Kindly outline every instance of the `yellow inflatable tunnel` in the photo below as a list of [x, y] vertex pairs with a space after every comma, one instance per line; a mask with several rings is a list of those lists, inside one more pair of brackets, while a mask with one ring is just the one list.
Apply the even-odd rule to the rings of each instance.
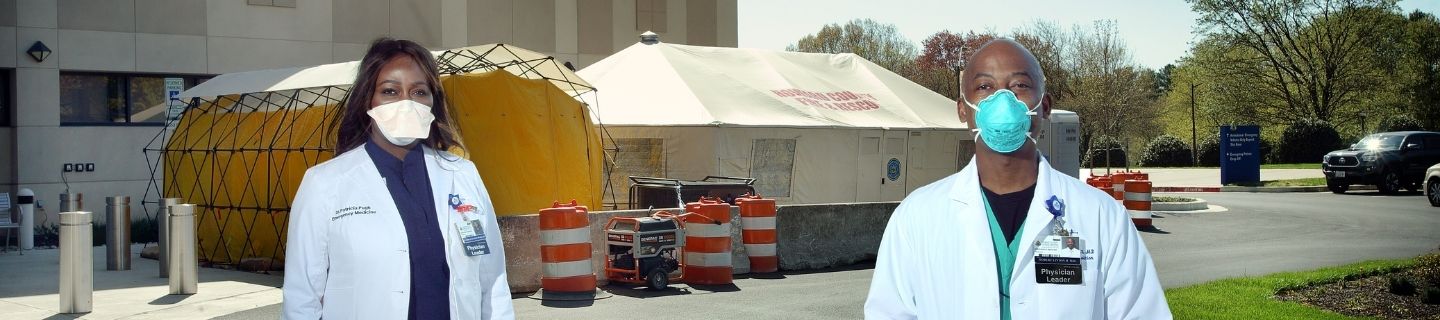
[[[197, 204], [197, 229], [201, 258], [212, 263], [236, 264], [247, 258], [274, 258], [283, 262], [285, 228], [291, 201], [307, 168], [333, 157], [334, 134], [329, 123], [338, 119], [336, 104], [254, 107], [253, 94], [226, 96], [192, 106], [184, 114], [162, 150], [164, 195]], [[573, 199], [593, 207], [601, 203], [603, 150], [586, 107], [548, 81], [522, 78], [503, 71], [443, 76], [441, 82], [449, 98], [452, 116], [466, 148], [452, 151], [464, 155], [476, 164], [498, 212], [502, 216], [532, 214], [556, 201]]]

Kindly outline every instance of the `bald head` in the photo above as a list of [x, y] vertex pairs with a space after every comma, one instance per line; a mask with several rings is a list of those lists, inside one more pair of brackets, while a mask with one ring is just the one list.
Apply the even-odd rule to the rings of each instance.
[[[1014, 93], [1017, 98], [1031, 108], [1039, 107], [1036, 111], [1039, 118], [1048, 118], [1051, 106], [1051, 102], [1045, 90], [1045, 77], [1036, 58], [1030, 51], [1014, 40], [1001, 38], [991, 41], [980, 47], [968, 60], [962, 78], [962, 98], [973, 104], [977, 104], [998, 90], [1007, 89]], [[963, 102], [957, 100], [957, 107], [961, 120], [974, 127], [974, 112]], [[1038, 121], [1032, 121], [1032, 133], [1038, 128]]]
[[[1029, 105], [1034, 106], [1045, 93], [1045, 77], [1036, 57], [1020, 43], [1010, 39], [1002, 38], [990, 41], [983, 45], [968, 59], [963, 78], [965, 96], [971, 103], [975, 103], [999, 89], [1009, 89]], [[1034, 92], [1033, 96], [1022, 92], [1022, 90]]]

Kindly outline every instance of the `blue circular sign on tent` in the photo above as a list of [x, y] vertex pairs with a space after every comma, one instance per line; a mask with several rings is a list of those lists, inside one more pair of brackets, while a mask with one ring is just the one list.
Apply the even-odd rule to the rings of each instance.
[[887, 168], [887, 176], [890, 181], [895, 181], [899, 178], [901, 171], [900, 165], [900, 161], [896, 158], [892, 158], [888, 161]]

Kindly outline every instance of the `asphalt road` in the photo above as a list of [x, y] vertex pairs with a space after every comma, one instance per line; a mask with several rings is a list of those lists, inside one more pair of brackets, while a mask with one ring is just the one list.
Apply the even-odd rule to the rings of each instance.
[[1181, 194], [1205, 199], [1211, 203], [1226, 207], [1230, 211], [1215, 213], [1163, 214], [1153, 221], [1162, 233], [1144, 233], [1144, 238], [1156, 262], [1163, 286], [1172, 287], [1231, 277], [1311, 269], [1367, 260], [1411, 257], [1440, 248], [1440, 208], [1431, 207], [1420, 193], [1389, 196], [1373, 191], [1358, 191], [1346, 194], [1316, 193], [1287, 193], [1283, 194], [1235, 193]]
[[[1202, 198], [1229, 210], [1223, 212], [1162, 214], [1153, 221], [1159, 230], [1141, 233], [1156, 262], [1162, 285], [1169, 288], [1224, 278], [1303, 270], [1374, 259], [1411, 257], [1440, 248], [1440, 208], [1431, 208], [1419, 193], [1387, 197], [1371, 191], [1341, 195], [1326, 193], [1290, 193], [1286, 194], [1230, 193], [1175, 194]], [[737, 278], [734, 286], [695, 288], [675, 284], [670, 291], [657, 292], [605, 286], [614, 296], [591, 302], [548, 302], [517, 296], [513, 301], [519, 318], [534, 319], [570, 318], [617, 319], [684, 317], [698, 319], [835, 319], [860, 318], [872, 271], [867, 264], [838, 269], [787, 273], [769, 278]], [[278, 304], [225, 317], [229, 319], [269, 319], [278, 316]]]

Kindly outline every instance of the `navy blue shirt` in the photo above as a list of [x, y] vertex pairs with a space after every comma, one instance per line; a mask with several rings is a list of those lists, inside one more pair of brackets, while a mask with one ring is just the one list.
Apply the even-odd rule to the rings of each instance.
[[410, 288], [409, 319], [449, 319], [449, 274], [442, 228], [438, 221], [434, 197], [427, 171], [423, 150], [418, 145], [407, 152], [403, 161], [385, 151], [372, 140], [365, 144], [366, 151], [382, 176], [400, 214], [408, 240], [410, 272]]

